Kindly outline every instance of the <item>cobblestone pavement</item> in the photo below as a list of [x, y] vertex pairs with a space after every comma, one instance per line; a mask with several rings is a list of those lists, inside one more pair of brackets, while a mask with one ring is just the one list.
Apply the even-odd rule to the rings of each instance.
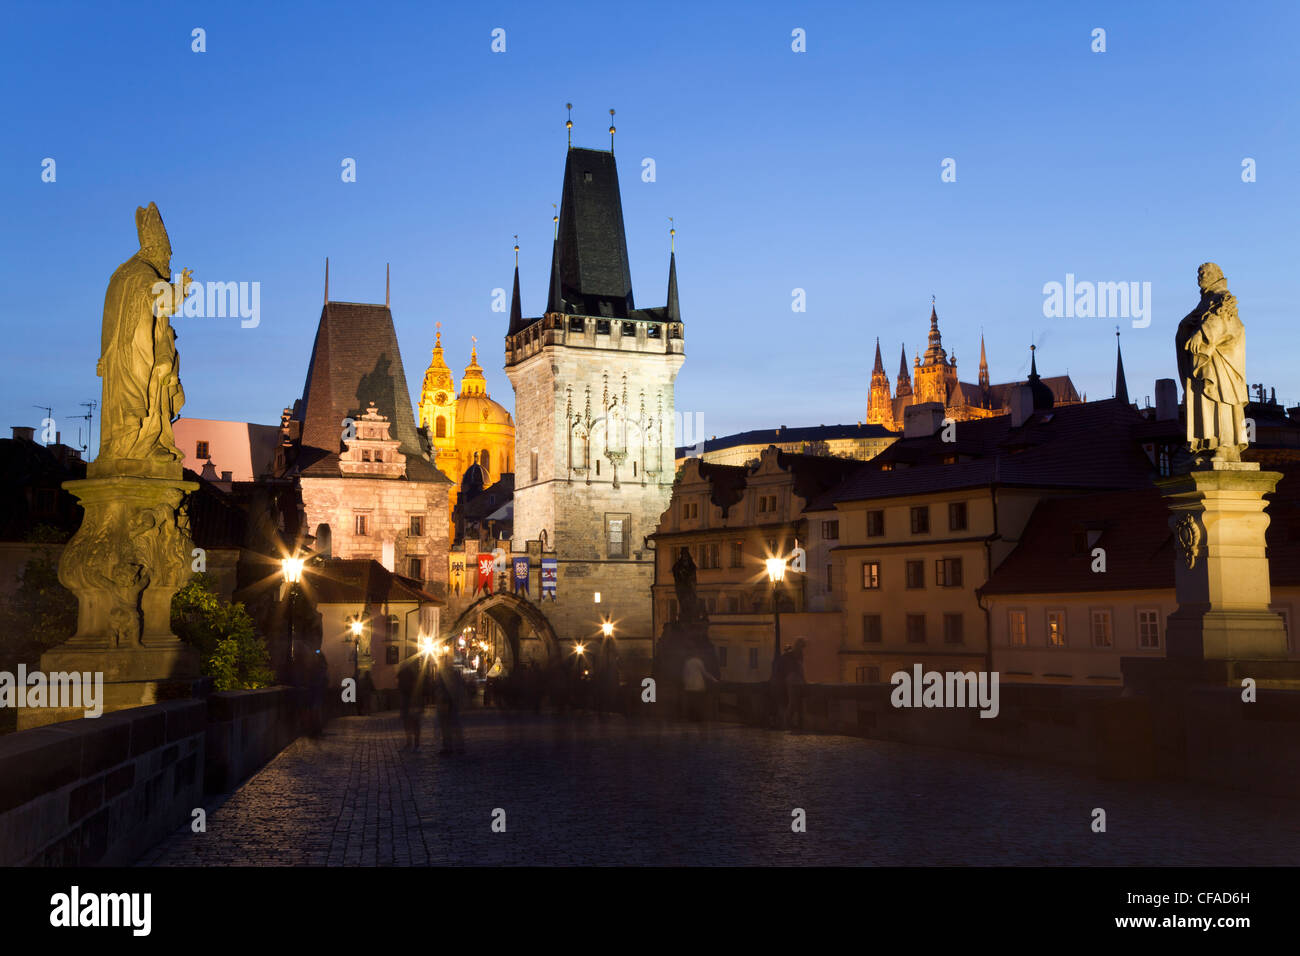
[[[698, 726], [475, 712], [466, 718], [467, 755], [439, 757], [432, 713], [425, 716], [421, 751], [406, 752], [396, 714], [336, 719], [321, 739], [299, 739], [234, 793], [209, 803], [206, 834], [193, 834], [187, 824], [143, 857], [142, 865], [708, 864], [954, 865], [1057, 864], [1120, 865], [1294, 865], [1300, 862], [1300, 802], [1176, 785], [1104, 782], [1085, 773], [1014, 760], [844, 737], [789, 734], [730, 725]], [[1091, 832], [1092, 809], [1106, 810], [1106, 833]], [[792, 832], [793, 809], [806, 811], [806, 833]], [[506, 832], [492, 832], [493, 813], [504, 809]]]

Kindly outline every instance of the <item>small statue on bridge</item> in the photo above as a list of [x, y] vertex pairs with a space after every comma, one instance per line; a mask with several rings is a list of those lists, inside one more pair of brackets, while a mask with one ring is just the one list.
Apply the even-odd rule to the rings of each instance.
[[672, 567], [679, 610], [677, 620], [682, 623], [690, 623], [699, 619], [699, 601], [696, 592], [696, 566], [692, 558], [688, 547], [682, 547], [677, 560]]
[[1243, 411], [1249, 398], [1245, 374], [1245, 329], [1238, 315], [1235, 297], [1228, 290], [1224, 276], [1218, 264], [1207, 262], [1198, 267], [1198, 276], [1201, 298], [1195, 309], [1180, 322], [1176, 335], [1177, 361], [1184, 389], [1187, 435], [1191, 451], [1204, 466], [1209, 461], [1238, 462], [1247, 443]]

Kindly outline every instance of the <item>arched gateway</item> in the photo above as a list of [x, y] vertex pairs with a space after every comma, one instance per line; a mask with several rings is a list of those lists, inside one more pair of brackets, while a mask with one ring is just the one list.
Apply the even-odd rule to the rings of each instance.
[[537, 606], [513, 593], [501, 592], [486, 595], [467, 607], [458, 617], [449, 632], [449, 637], [454, 640], [469, 627], [481, 634], [492, 627], [502, 640], [504, 654], [501, 655], [511, 670], [530, 658], [543, 664], [559, 659], [561, 652], [558, 638], [546, 617]]

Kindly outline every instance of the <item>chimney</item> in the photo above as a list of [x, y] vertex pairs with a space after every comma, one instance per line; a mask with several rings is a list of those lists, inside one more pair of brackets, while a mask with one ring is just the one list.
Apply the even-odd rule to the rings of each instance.
[[22, 440], [30, 442], [34, 442], [35, 427], [12, 426], [12, 436], [14, 440]]
[[944, 408], [942, 404], [937, 402], [928, 402], [907, 406], [904, 410], [904, 426], [903, 435], [904, 439], [933, 436], [941, 427], [944, 415]]
[[1009, 399], [1012, 427], [1021, 427], [1033, 415], [1033, 396], [1031, 388], [1027, 385], [1017, 385], [1010, 390]]
[[229, 484], [232, 480], [232, 471], [228, 470], [223, 470], [221, 473], [221, 481]]
[[1165, 378], [1156, 380], [1155, 386], [1156, 400], [1156, 421], [1162, 421], [1177, 420], [1179, 416], [1178, 390], [1176, 382], [1172, 379]]

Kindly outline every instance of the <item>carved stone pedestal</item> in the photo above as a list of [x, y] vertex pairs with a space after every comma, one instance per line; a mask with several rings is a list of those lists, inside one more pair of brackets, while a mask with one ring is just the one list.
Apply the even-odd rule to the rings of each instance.
[[[176, 478], [118, 475], [65, 482], [64, 487], [78, 497], [86, 513], [79, 529], [64, 551], [59, 566], [59, 581], [79, 598], [78, 632], [66, 642], [42, 655], [40, 669], [47, 674], [58, 672], [104, 674], [104, 712], [155, 703], [160, 700], [189, 696], [200, 673], [199, 654], [171, 632], [170, 611], [172, 597], [192, 575], [193, 545], [182, 499], [199, 485]], [[65, 714], [55, 707], [20, 711], [19, 729], [83, 716], [80, 710]]]
[[1259, 471], [1256, 463], [1214, 462], [1212, 466], [1158, 482], [1171, 513], [1170, 522], [1179, 552], [1175, 580], [1178, 608], [1167, 620], [1168, 658], [1232, 661], [1284, 660], [1288, 656], [1285, 625], [1280, 615], [1270, 610], [1271, 590], [1264, 535], [1269, 522], [1264, 495], [1273, 491], [1282, 474]]

